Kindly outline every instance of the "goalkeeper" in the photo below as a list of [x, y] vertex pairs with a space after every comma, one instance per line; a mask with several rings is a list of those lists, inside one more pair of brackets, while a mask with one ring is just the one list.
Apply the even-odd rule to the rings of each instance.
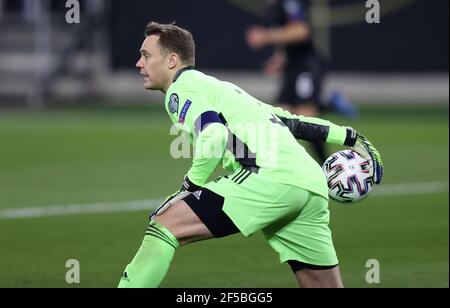
[[[146, 37], [141, 49], [141, 58], [136, 65], [144, 79], [144, 87], [149, 90], [159, 90], [166, 94], [165, 107], [172, 122], [188, 134], [195, 150], [191, 168], [187, 171], [180, 189], [172, 195], [153, 213], [141, 247], [122, 275], [119, 287], [158, 287], [167, 273], [175, 252], [180, 247], [197, 241], [223, 237], [239, 232], [248, 237], [261, 230], [268, 243], [279, 255], [281, 262], [289, 264], [301, 287], [342, 287], [343, 285], [329, 227], [328, 192], [326, 180], [321, 168], [296, 140], [319, 141], [353, 147], [373, 163], [372, 171], [375, 183], [380, 184], [383, 172], [380, 156], [368, 140], [351, 128], [338, 126], [324, 120], [293, 115], [286, 111], [260, 102], [235, 85], [221, 81], [195, 70], [195, 43], [189, 32], [173, 24], [161, 24], [150, 22], [145, 30]], [[230, 174], [211, 181], [207, 180], [220, 163]]]

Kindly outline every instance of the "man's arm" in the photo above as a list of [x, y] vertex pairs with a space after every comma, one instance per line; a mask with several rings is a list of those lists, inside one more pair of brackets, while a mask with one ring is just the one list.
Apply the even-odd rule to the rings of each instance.
[[305, 22], [301, 21], [293, 21], [282, 27], [269, 29], [267, 31], [267, 36], [268, 44], [275, 45], [287, 45], [299, 43], [303, 42], [308, 40], [310, 36], [310, 28]]
[[310, 35], [310, 31], [309, 26], [305, 23], [301, 21], [298, 21], [289, 23], [285, 26], [275, 28], [253, 27], [247, 32], [247, 42], [249, 46], [255, 49], [259, 49], [268, 46], [289, 45], [303, 42], [309, 39]]
[[204, 98], [203, 94], [191, 88], [191, 84], [175, 84], [171, 91], [174, 93], [168, 93], [167, 97], [176, 96], [180, 103], [179, 107], [176, 112], [169, 112], [173, 122], [183, 127], [183, 130], [189, 134], [194, 147], [194, 154], [192, 164], [185, 177], [182, 189], [189, 191], [196, 191], [200, 187], [204, 185], [223, 157], [228, 140], [228, 130], [215, 108]]
[[281, 108], [277, 107], [273, 107], [272, 112], [276, 114], [280, 119], [289, 129], [296, 139], [300, 139], [308, 141], [320, 141], [327, 143], [349, 146], [363, 157], [373, 163], [373, 176], [375, 184], [380, 184], [384, 173], [384, 169], [380, 153], [378, 151], [366, 137], [349, 127], [338, 126], [328, 121], [316, 118], [300, 116], [296, 116]]
[[[305, 13], [301, 3], [297, 0], [281, 0], [277, 5], [269, 5], [267, 8], [268, 12], [267, 17], [269, 23], [276, 24], [279, 26], [273, 27], [267, 27], [254, 26], [247, 31], [247, 42], [249, 46], [255, 49], [259, 49], [268, 46], [283, 46], [301, 43], [309, 40], [311, 35], [311, 31], [305, 17]], [[276, 17], [274, 20], [268, 16]], [[274, 11], [278, 13], [273, 16]]]
[[194, 147], [194, 155], [192, 165], [187, 174], [186, 180], [188, 181], [188, 186], [191, 185], [191, 189], [186, 186], [187, 190], [193, 191], [204, 185], [219, 163], [222, 159], [225, 151], [228, 139], [228, 130], [220, 118], [218, 113], [211, 111], [207, 111], [198, 116], [195, 122], [194, 127], [195, 140]]
[[176, 202], [182, 199], [191, 193], [196, 191], [204, 185], [217, 166], [222, 158], [228, 139], [228, 130], [215, 112], [209, 111], [200, 115], [195, 123], [192, 127], [195, 130], [191, 131], [196, 134], [195, 143], [194, 147], [195, 151], [192, 165], [185, 177], [181, 187], [174, 193], [166, 198], [164, 202], [150, 215], [150, 220], [161, 214]]
[[267, 28], [256, 26], [249, 29], [246, 36], [247, 42], [249, 46], [255, 49], [259, 49], [268, 46], [288, 45], [293, 44], [300, 43], [308, 40], [310, 36], [310, 28], [305, 22], [301, 21], [294, 21], [296, 22], [291, 22], [284, 26], [275, 28]]
[[334, 124], [329, 121], [317, 118], [294, 115], [287, 111], [279, 107], [273, 107], [273, 111], [289, 129], [295, 138], [307, 141], [321, 141], [324, 143], [343, 145], [351, 147], [355, 145], [357, 138], [357, 134], [355, 130]]

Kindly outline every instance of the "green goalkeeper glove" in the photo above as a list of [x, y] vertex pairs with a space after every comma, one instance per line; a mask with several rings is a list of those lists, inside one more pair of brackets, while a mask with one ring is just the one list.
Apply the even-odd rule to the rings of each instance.
[[375, 184], [380, 184], [383, 176], [384, 171], [380, 153], [378, 151], [370, 142], [366, 137], [359, 133], [355, 133], [357, 134], [356, 141], [352, 149], [359, 154], [365, 159], [372, 162], [373, 168], [373, 177]]
[[186, 175], [184, 179], [183, 183], [179, 189], [174, 193], [168, 196], [160, 206], [151, 214], [150, 219], [151, 220], [156, 216], [161, 214], [177, 201], [181, 200], [200, 188], [199, 186], [192, 183]]

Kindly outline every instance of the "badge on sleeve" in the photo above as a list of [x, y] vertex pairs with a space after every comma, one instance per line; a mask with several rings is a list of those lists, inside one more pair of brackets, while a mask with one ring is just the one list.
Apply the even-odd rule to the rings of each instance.
[[189, 100], [187, 100], [181, 112], [179, 117], [179, 121], [177, 121], [181, 124], [184, 124], [185, 122], [186, 116], [188, 111], [192, 104], [193, 103]]
[[170, 96], [169, 103], [168, 108], [169, 106], [169, 111], [172, 113], [176, 113], [178, 112], [179, 104], [179, 98], [177, 94], [175, 93]]

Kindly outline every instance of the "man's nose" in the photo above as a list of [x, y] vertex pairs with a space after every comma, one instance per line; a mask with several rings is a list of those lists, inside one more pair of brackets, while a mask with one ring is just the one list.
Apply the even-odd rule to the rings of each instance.
[[142, 58], [140, 58], [136, 64], [136, 68], [140, 69], [143, 68], [142, 62]]

